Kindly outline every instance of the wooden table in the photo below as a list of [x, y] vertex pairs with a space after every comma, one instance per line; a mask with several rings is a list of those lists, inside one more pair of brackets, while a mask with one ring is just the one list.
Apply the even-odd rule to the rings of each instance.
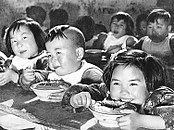
[[[70, 111], [70, 110], [66, 108], [62, 108], [61, 103], [45, 102], [39, 100], [35, 100], [31, 102], [26, 103], [26, 101], [28, 101], [36, 97], [36, 96], [32, 91], [28, 91], [24, 90], [19, 86], [14, 85], [16, 84], [10, 83], [3, 86], [1, 86], [0, 89], [0, 102], [2, 102], [10, 99], [14, 99], [14, 103], [12, 107], [17, 109], [19, 110], [24, 109], [27, 111], [26, 112], [30, 113], [36, 117], [36, 118], [41, 119], [48, 123], [50, 127], [52, 127], [59, 130], [76, 130], [80, 129], [80, 127], [90, 119], [94, 117], [93, 116], [91, 112], [87, 110], [84, 111], [79, 113], [74, 113]], [[98, 124], [97, 124], [91, 128], [88, 129], [91, 130], [112, 130], [111, 128], [107, 128], [102, 126]]]

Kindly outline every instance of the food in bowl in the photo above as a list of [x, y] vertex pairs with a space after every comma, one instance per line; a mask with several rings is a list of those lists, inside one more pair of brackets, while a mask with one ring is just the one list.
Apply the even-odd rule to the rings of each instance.
[[120, 100], [105, 100], [101, 101], [97, 101], [89, 107], [89, 109], [93, 114], [95, 118], [100, 122], [98, 123], [106, 127], [118, 127], [118, 122], [117, 124], [116, 118], [117, 118], [126, 114], [127, 113], [123, 114], [125, 113], [120, 113], [120, 110], [125, 109], [132, 109], [136, 111], [137, 109], [137, 107], [133, 104], [128, 102], [124, 102]]
[[[70, 83], [68, 83], [62, 80], [51, 80], [49, 81], [45, 81], [37, 83], [32, 85], [31, 88], [38, 97], [40, 100], [45, 101], [57, 102], [61, 101], [61, 100], [63, 97], [64, 92], [70, 87]], [[61, 95], [60, 100], [52, 100], [48, 97], [52, 94], [55, 93], [59, 94], [60, 97]]]

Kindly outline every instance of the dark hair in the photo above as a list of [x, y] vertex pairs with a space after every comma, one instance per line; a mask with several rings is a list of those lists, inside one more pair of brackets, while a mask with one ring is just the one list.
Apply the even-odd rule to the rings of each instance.
[[106, 29], [105, 25], [98, 23], [100, 24], [95, 24], [94, 36], [95, 35], [96, 35], [102, 32], [103, 32], [107, 33], [107, 29]]
[[78, 29], [69, 25], [58, 25], [60, 26], [56, 26], [49, 30], [46, 40], [47, 42], [50, 41], [50, 43], [53, 39], [57, 38], [58, 39], [63, 38], [71, 40], [76, 46], [80, 47], [85, 48], [85, 39], [83, 33]]
[[95, 25], [95, 23], [92, 17], [90, 16], [79, 16], [77, 20], [75, 22], [73, 26], [81, 30], [84, 35], [85, 39], [86, 42], [92, 39], [94, 35]]
[[6, 38], [5, 36], [6, 45], [8, 49], [9, 52], [13, 55], [15, 55], [12, 49], [11, 44], [10, 36], [10, 32], [13, 31], [13, 34], [15, 30], [20, 30], [18, 29], [22, 26], [24, 26], [28, 27], [33, 34], [38, 48], [38, 52], [42, 52], [40, 51], [45, 50], [45, 46], [44, 46], [46, 35], [39, 24], [39, 23], [30, 18], [22, 18], [15, 20], [9, 27], [7, 31]]
[[68, 13], [65, 9], [56, 8], [52, 8], [49, 13], [50, 23], [50, 28], [51, 28], [58, 25], [63, 25], [67, 24], [68, 18], [69, 18]]
[[125, 22], [127, 27], [126, 28], [126, 34], [129, 35], [135, 36], [134, 35], [134, 23], [133, 19], [128, 13], [122, 12], [117, 12], [119, 13], [115, 13], [111, 16], [110, 25], [111, 27], [111, 24], [115, 18], [116, 19], [119, 20], [117, 21], [124, 20], [124, 22]]
[[40, 24], [43, 25], [44, 20], [45, 22], [46, 16], [46, 11], [40, 6], [35, 6], [37, 5], [33, 6], [28, 6], [26, 9], [26, 13], [27, 17], [31, 18], [36, 21]]
[[171, 21], [171, 17], [170, 13], [163, 9], [155, 9], [151, 11], [147, 18], [147, 23], [152, 22], [153, 23], [159, 19], [163, 19], [167, 22], [168, 22], [169, 25]]
[[115, 68], [120, 65], [129, 66], [133, 66], [141, 70], [144, 76], [147, 88], [148, 91], [150, 92], [158, 88], [163, 85], [166, 85], [166, 70], [162, 62], [157, 58], [148, 54], [143, 51], [139, 50], [129, 50], [117, 54], [109, 63], [106, 67], [103, 74], [103, 78], [104, 82], [109, 90], [110, 90], [110, 84], [112, 76], [112, 74]]

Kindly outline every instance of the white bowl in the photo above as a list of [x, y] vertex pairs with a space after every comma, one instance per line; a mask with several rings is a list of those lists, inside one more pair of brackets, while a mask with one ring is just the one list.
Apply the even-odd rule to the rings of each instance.
[[[114, 114], [103, 112], [101, 112], [97, 111], [90, 107], [89, 110], [93, 113], [94, 117], [98, 120], [99, 124], [103, 125], [101, 126], [110, 127], [119, 127], [118, 124], [117, 120], [116, 119], [121, 116], [123, 116], [123, 114], [119, 114], [118, 112], [118, 114]], [[111, 107], [110, 109], [112, 109]]]
[[[45, 101], [56, 102], [60, 102], [62, 99], [65, 92], [68, 87], [68, 84], [67, 83], [63, 84], [61, 83], [59, 84], [57, 80], [56, 82], [54, 81], [49, 81], [49, 85], [51, 82], [52, 84], [53, 82], [54, 86], [50, 86], [45, 84], [48, 83], [48, 81], [43, 81], [45, 82], [40, 82], [32, 85], [31, 88], [40, 100]], [[59, 97], [55, 100], [50, 98], [51, 93], [52, 94], [55, 94], [55, 92], [58, 96]], [[55, 86], [55, 83], [57, 82], [57, 85]]]

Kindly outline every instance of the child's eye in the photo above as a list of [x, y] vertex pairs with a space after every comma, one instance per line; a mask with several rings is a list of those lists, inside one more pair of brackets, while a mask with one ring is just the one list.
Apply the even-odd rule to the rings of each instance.
[[119, 82], [113, 82], [114, 87], [115, 86], [118, 86], [119, 84]]
[[25, 37], [24, 35], [23, 39], [27, 39], [26, 35]]
[[137, 86], [139, 84], [137, 83], [131, 83], [130, 86]]
[[163, 28], [161, 26], [157, 26], [158, 30], [159, 29]]
[[61, 52], [56, 52], [56, 56], [57, 55], [61, 54]]
[[14, 44], [18, 42], [15, 40], [11, 40], [11, 44]]

